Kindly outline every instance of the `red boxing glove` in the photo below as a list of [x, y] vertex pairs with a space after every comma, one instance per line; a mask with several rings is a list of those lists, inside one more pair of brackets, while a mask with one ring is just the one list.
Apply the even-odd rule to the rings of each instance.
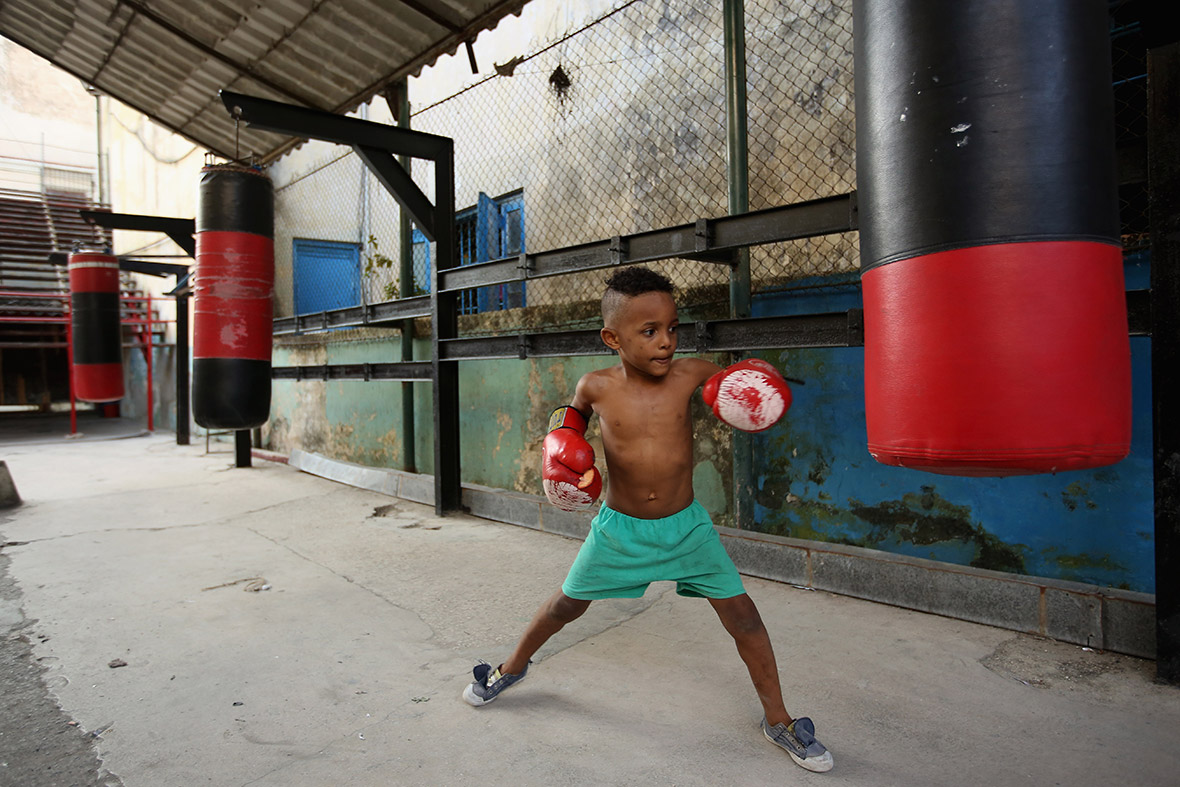
[[543, 442], [542, 461], [542, 476], [545, 493], [552, 504], [561, 510], [575, 511], [587, 508], [597, 500], [602, 491], [602, 477], [594, 464], [595, 458], [593, 448], [584, 438], [588, 420], [576, 409], [567, 406], [555, 409], [550, 419], [550, 431]]
[[718, 418], [730, 426], [746, 432], [757, 432], [767, 429], [778, 421], [790, 406], [792, 395], [782, 375], [770, 364], [759, 359], [747, 359], [713, 375], [705, 384], [702, 393], [704, 402], [711, 407]]

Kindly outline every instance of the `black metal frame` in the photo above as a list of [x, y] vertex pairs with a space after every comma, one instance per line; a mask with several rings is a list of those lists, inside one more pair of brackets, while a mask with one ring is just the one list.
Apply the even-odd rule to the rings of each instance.
[[[318, 315], [323, 327], [366, 325], [430, 315], [433, 333], [430, 379], [422, 375], [420, 363], [359, 364], [363, 379], [434, 380], [435, 507], [438, 514], [460, 509], [458, 365], [440, 356], [441, 341], [458, 338], [457, 292], [440, 289], [440, 278], [458, 265], [454, 239], [454, 148], [452, 139], [222, 90], [221, 100], [231, 115], [251, 127], [299, 137], [343, 144], [352, 148], [392, 196], [412, 217], [423, 234], [435, 244], [436, 256], [428, 313], [424, 308], [427, 298], [416, 298], [375, 307], [335, 310]], [[434, 161], [436, 201], [432, 204], [416, 185], [397, 156]], [[301, 317], [281, 326], [288, 331], [301, 330]], [[274, 370], [275, 376], [286, 376], [291, 366]], [[373, 377], [376, 368], [385, 376]]]
[[134, 214], [114, 213], [109, 211], [81, 210], [80, 215], [85, 220], [108, 229], [116, 229], [164, 233], [171, 239], [190, 257], [195, 258], [195, 220], [169, 217]]
[[1158, 679], [1180, 685], [1180, 570], [1180, 461], [1180, 422], [1173, 407], [1180, 398], [1180, 194], [1175, 187], [1180, 180], [1180, 42], [1174, 41], [1148, 49], [1148, 72], [1149, 222], [1151, 230], [1151, 282], [1154, 509], [1155, 518], [1156, 646]]

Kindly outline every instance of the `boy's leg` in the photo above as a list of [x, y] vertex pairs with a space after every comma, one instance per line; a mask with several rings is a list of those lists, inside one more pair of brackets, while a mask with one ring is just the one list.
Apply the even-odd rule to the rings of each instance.
[[591, 604], [589, 600], [573, 599], [559, 591], [542, 605], [526, 629], [512, 654], [502, 665], [501, 672], [505, 674], [518, 674], [522, 672], [535, 652], [552, 636], [562, 629], [565, 625], [581, 616]]
[[764, 710], [767, 721], [771, 726], [781, 723], [790, 724], [792, 719], [785, 709], [777, 667], [769, 635], [754, 603], [746, 593], [732, 598], [709, 600], [725, 628], [734, 639], [739, 653], [746, 665]]

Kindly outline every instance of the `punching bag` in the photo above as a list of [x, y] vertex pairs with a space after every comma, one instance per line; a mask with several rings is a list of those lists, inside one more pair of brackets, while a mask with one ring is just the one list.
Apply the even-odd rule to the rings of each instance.
[[865, 332], [865, 400], [869, 452], [881, 463], [963, 476], [999, 476], [1083, 469], [1116, 463], [1129, 453], [1131, 425], [1130, 353], [1120, 241], [1107, 9], [1103, 0], [964, 0], [953, 2], [910, 0], [856, 0], [854, 7], [858, 201]]
[[194, 289], [194, 320], [192, 405], [195, 422], [206, 428], [241, 430], [260, 426], [268, 420], [271, 391], [274, 196], [272, 182], [260, 169], [234, 164], [205, 166], [202, 170], [196, 221], [196, 267]]
[[68, 272], [71, 303], [72, 375], [75, 397], [82, 401], [105, 403], [120, 400], [124, 395], [120, 309], [119, 265], [116, 257], [110, 254], [94, 252], [73, 252], [68, 257]]

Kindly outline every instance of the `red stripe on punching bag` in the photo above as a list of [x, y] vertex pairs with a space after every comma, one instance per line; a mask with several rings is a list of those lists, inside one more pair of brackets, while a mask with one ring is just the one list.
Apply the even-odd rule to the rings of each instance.
[[272, 353], [273, 287], [273, 239], [240, 232], [203, 232], [196, 235], [196, 253], [199, 264], [195, 285], [195, 321], [199, 327], [194, 336], [193, 359], [216, 358], [238, 358], [270, 362]]
[[956, 475], [983, 476], [1054, 472], [1099, 466], [1119, 461], [1129, 452], [1131, 420], [1130, 371], [1121, 249], [1104, 243], [1048, 242], [993, 245], [937, 253], [871, 269], [862, 278], [865, 307], [865, 394], [870, 453], [882, 463]]
[[71, 335], [73, 362], [71, 370], [74, 393], [79, 400], [98, 403], [118, 401], [125, 395], [123, 376], [119, 292], [119, 268], [117, 258], [109, 254], [94, 252], [76, 252], [69, 255], [68, 268], [71, 298]]

